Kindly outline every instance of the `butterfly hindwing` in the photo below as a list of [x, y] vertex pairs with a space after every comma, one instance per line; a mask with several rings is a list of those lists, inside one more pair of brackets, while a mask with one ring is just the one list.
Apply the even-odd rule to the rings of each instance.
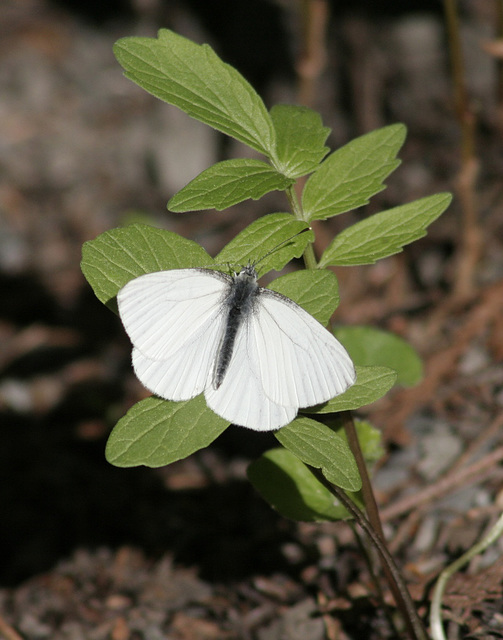
[[260, 376], [260, 358], [265, 356], [258, 353], [254, 342], [250, 340], [250, 324], [246, 321], [241, 327], [238, 333], [229, 367], [221, 385], [217, 390], [212, 385], [205, 390], [205, 396], [208, 406], [218, 414], [236, 424], [261, 431], [275, 429], [288, 423], [295, 418], [298, 408], [291, 406], [282, 406], [265, 396]]
[[273, 401], [283, 406], [309, 407], [324, 402], [342, 393], [355, 382], [355, 373], [353, 364], [346, 351], [336, 338], [308, 313], [293, 301], [278, 293], [265, 289], [260, 289], [260, 302], [255, 313], [249, 318], [250, 328], [258, 353], [267, 355], [259, 360], [260, 379], [265, 395]]

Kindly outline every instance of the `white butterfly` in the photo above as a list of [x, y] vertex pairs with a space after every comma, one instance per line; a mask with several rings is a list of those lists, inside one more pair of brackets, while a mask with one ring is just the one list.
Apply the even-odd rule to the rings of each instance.
[[177, 269], [146, 274], [132, 280], [120, 290], [117, 297], [120, 316], [134, 347], [132, 357], [135, 373], [144, 386], [160, 397], [175, 401], [188, 400], [203, 392], [208, 406], [217, 414], [230, 422], [259, 431], [278, 429], [294, 419], [299, 408], [322, 403], [344, 392], [355, 382], [356, 375], [352, 361], [344, 348], [329, 331], [292, 300], [276, 292], [258, 286], [254, 266], [248, 266], [232, 276], [217, 271], [201, 268]]

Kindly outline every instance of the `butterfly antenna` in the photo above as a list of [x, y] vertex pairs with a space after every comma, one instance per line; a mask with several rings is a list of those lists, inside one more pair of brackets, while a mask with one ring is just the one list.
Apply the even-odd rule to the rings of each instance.
[[311, 231], [311, 227], [306, 228], [294, 234], [288, 238], [281, 242], [255, 262], [253, 264], [254, 267], [280, 248], [282, 246], [286, 244], [296, 237], [307, 231]]

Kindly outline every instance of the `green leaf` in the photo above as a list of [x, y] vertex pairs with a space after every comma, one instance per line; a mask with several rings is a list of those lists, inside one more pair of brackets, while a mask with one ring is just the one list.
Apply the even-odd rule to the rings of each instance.
[[396, 383], [406, 386], [412, 386], [421, 381], [423, 373], [423, 365], [420, 357], [410, 344], [398, 336], [386, 331], [367, 326], [339, 327], [333, 332], [347, 350], [355, 364], [364, 366], [383, 365], [394, 370], [397, 375]]
[[307, 223], [297, 220], [290, 213], [274, 213], [262, 217], [253, 222], [228, 243], [215, 258], [216, 262], [220, 264], [246, 265], [259, 263], [261, 275], [273, 269], [279, 271], [295, 257], [300, 257], [308, 243], [314, 241], [314, 235], [311, 230], [301, 233], [303, 229], [309, 229]]
[[158, 33], [158, 39], [142, 37], [129, 37], [118, 40], [114, 46], [115, 56], [124, 69], [128, 78], [153, 95], [179, 108], [190, 116], [240, 141], [272, 158], [275, 153], [275, 138], [273, 124], [262, 100], [253, 88], [236, 69], [222, 61], [208, 45], [199, 45], [167, 29], [161, 29]]
[[325, 219], [367, 204], [370, 197], [385, 188], [383, 181], [400, 163], [396, 156], [405, 139], [406, 129], [403, 124], [395, 124], [377, 130], [355, 139], [333, 153], [322, 163], [320, 167], [307, 181], [302, 196], [303, 209], [308, 220]]
[[295, 178], [305, 175], [315, 170], [326, 155], [330, 149], [324, 145], [330, 132], [329, 127], [324, 127], [320, 115], [316, 112], [306, 107], [290, 105], [275, 105], [271, 110], [271, 116], [276, 132], [276, 146], [278, 162], [278, 167], [285, 175]]
[[351, 226], [338, 234], [321, 258], [319, 267], [325, 267], [331, 265], [347, 266], [352, 265], [372, 264], [378, 260], [400, 252], [404, 246], [424, 236], [426, 232], [426, 227], [439, 217], [448, 206], [452, 198], [450, 193], [440, 193], [374, 215]]
[[196, 451], [207, 446], [214, 440], [228, 427], [229, 423], [207, 408], [203, 394], [189, 401], [171, 402], [153, 396], [141, 401], [132, 407], [113, 429], [106, 446], [106, 457], [109, 462], [117, 466], [124, 467], [143, 465], [150, 467], [160, 467], [184, 458]]
[[269, 284], [267, 287], [292, 299], [325, 326], [329, 323], [331, 317], [339, 303], [338, 281], [334, 273], [329, 270], [301, 270], [279, 277]]
[[260, 458], [249, 465], [247, 472], [248, 478], [254, 487], [270, 505], [284, 517], [297, 521], [317, 522], [330, 521], [335, 521], [349, 517], [347, 512], [335, 499], [331, 493], [294, 454], [282, 448], [275, 448], [264, 453]]
[[101, 234], [96, 239], [86, 242], [83, 246], [81, 268], [86, 278], [100, 301], [113, 307], [113, 300], [119, 291], [128, 281], [143, 274], [163, 270], [201, 266], [210, 266], [214, 261], [201, 246], [172, 232], [158, 229], [142, 224], [136, 224], [123, 228], [114, 229]]
[[348, 491], [358, 491], [361, 486], [361, 481], [356, 463], [347, 442], [338, 434], [328, 426], [308, 418], [302, 417], [296, 419], [289, 424], [275, 432], [275, 436], [281, 444], [306, 464], [321, 469], [325, 477], [332, 483]]
[[307, 413], [323, 414], [357, 409], [372, 403], [386, 394], [393, 386], [396, 380], [396, 372], [389, 368], [382, 366], [356, 366], [357, 379], [354, 385], [342, 394], [315, 408], [311, 408], [303, 410]]
[[175, 212], [193, 211], [213, 208], [217, 210], [222, 210], [250, 198], [256, 200], [268, 193], [275, 190], [285, 190], [294, 181], [279, 173], [271, 166], [260, 160], [244, 159], [234, 159], [220, 162], [205, 170], [174, 195], [168, 203], [168, 209]]

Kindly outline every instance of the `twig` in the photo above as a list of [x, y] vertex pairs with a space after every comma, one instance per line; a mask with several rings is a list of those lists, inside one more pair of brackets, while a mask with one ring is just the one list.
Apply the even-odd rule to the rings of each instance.
[[0, 638], [7, 640], [23, 640], [22, 636], [17, 633], [12, 626], [11, 627], [0, 614]]
[[301, 6], [302, 16], [302, 50], [296, 68], [297, 74], [299, 79], [298, 96], [299, 103], [305, 106], [314, 106], [318, 92], [316, 87], [326, 62], [325, 34], [329, 13], [329, 8], [327, 0], [302, 0]]
[[438, 481], [434, 484], [419, 492], [406, 497], [399, 501], [381, 510], [381, 520], [387, 521], [436, 499], [466, 483], [487, 478], [493, 474], [495, 465], [503, 459], [503, 448], [502, 446], [471, 465], [455, 473], [449, 475]]
[[487, 428], [483, 429], [477, 437], [472, 441], [471, 441], [466, 449], [456, 460], [449, 470], [449, 473], [452, 473], [463, 467], [474, 455], [479, 448], [484, 445], [487, 441], [498, 433], [503, 425], [503, 414], [497, 417], [491, 422]]
[[[462, 325], [456, 329], [450, 338], [450, 346], [430, 355], [426, 363], [425, 374], [421, 383], [413, 388], [403, 390], [393, 397], [393, 401], [384, 399], [383, 406], [379, 413], [374, 412], [374, 419], [377, 424], [385, 425], [386, 438], [395, 442], [403, 441], [403, 426], [410, 415], [420, 407], [428, 404], [436, 396], [438, 388], [443, 381], [453, 375], [459, 358], [473, 339], [481, 335], [486, 327], [500, 317], [503, 312], [503, 281], [499, 281], [485, 288], [477, 297], [477, 303]], [[429, 334], [438, 333], [441, 321], [452, 307], [446, 303], [433, 322]]]

